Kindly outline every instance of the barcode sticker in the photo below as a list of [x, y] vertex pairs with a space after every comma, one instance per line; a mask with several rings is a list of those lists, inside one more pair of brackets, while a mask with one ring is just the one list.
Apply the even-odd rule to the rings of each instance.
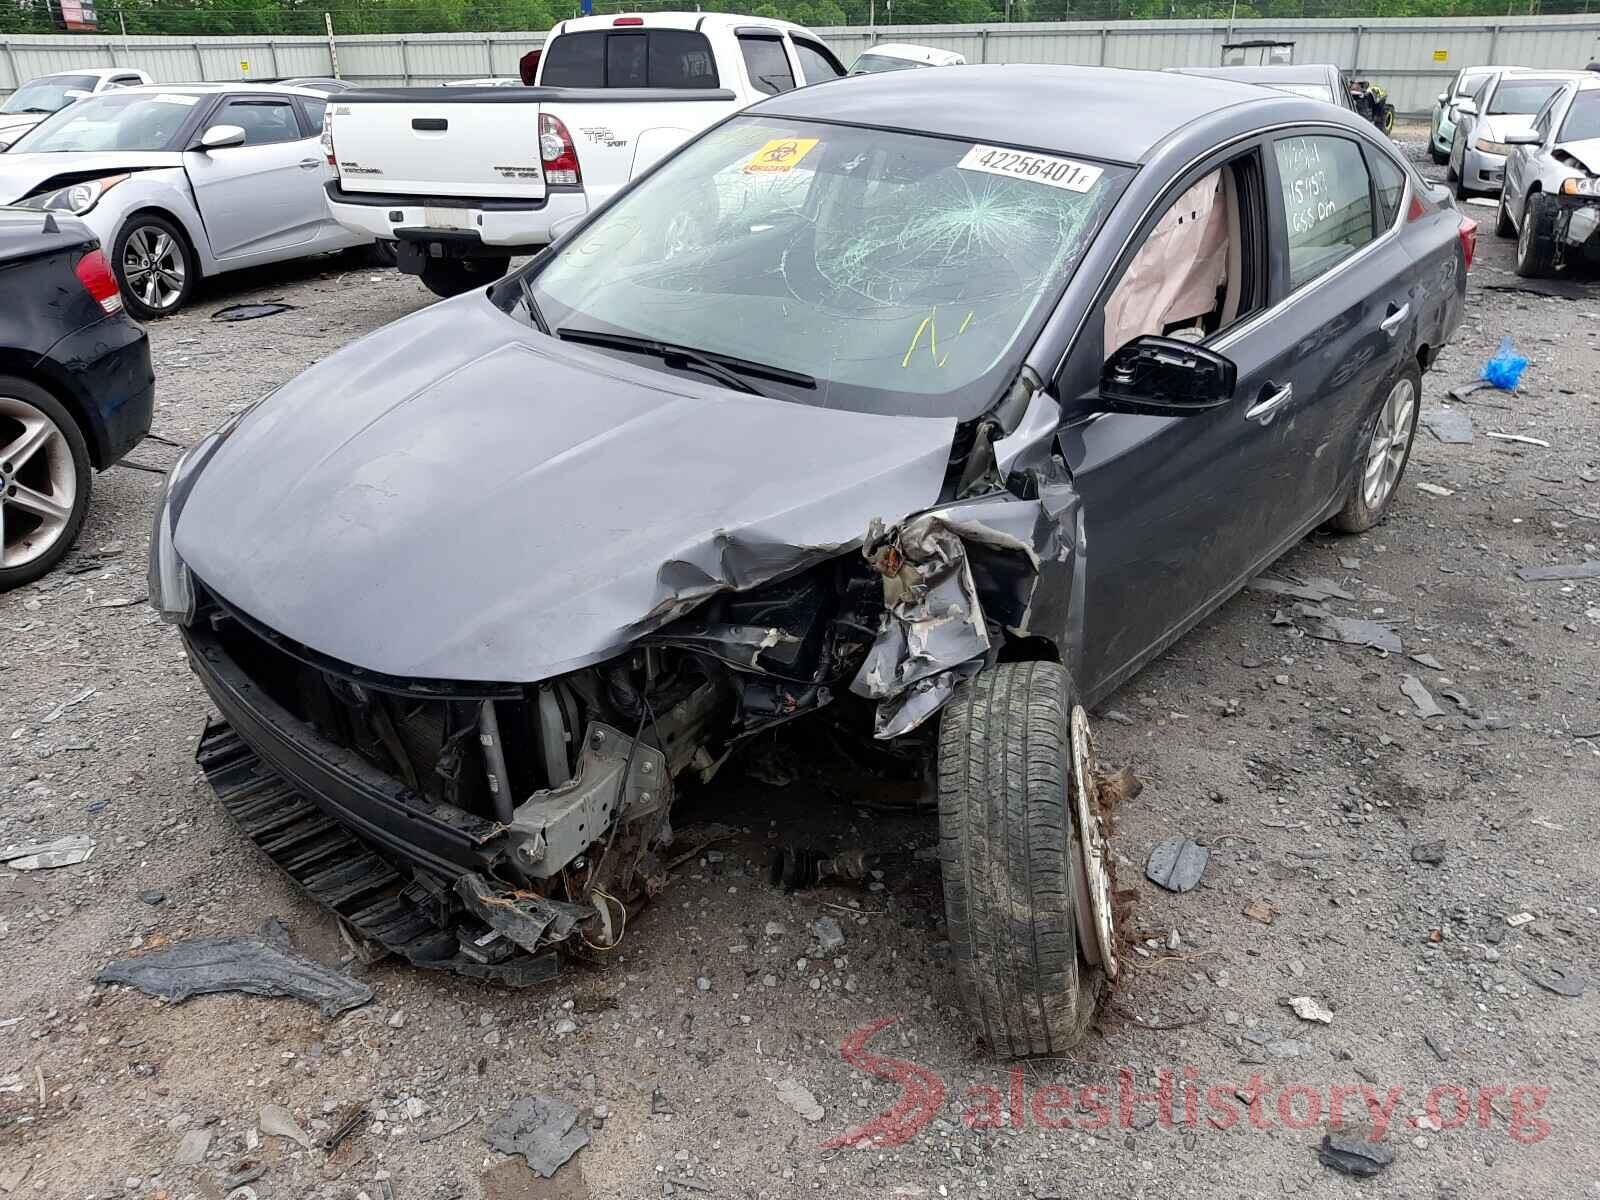
[[1050, 155], [1020, 151], [984, 145], [974, 145], [957, 165], [960, 169], [982, 172], [1029, 181], [1080, 193], [1088, 191], [1103, 174], [1102, 168]]

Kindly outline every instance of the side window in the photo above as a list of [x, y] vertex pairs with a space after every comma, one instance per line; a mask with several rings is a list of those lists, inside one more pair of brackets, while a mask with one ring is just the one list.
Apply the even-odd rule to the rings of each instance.
[[648, 86], [647, 67], [647, 38], [644, 32], [625, 34], [611, 34], [606, 44], [605, 86], [609, 88], [642, 88]]
[[541, 83], [546, 86], [559, 87], [600, 88], [605, 86], [606, 49], [607, 35], [604, 30], [561, 35], [553, 39], [543, 56]]
[[1394, 225], [1399, 216], [1405, 190], [1406, 177], [1403, 169], [1380, 151], [1371, 148], [1367, 152], [1378, 206], [1377, 215], [1378, 219], [1377, 230], [1382, 233]]
[[246, 134], [245, 146], [254, 146], [301, 140], [301, 135], [292, 105], [286, 100], [233, 99], [227, 102], [213, 119], [212, 124], [232, 124], [243, 128]]
[[795, 88], [796, 84], [782, 38], [778, 36], [758, 36], [740, 35], [738, 39], [752, 87], [767, 94], [779, 94]]
[[1254, 150], [1204, 175], [1179, 195], [1150, 230], [1107, 301], [1104, 310], [1104, 349], [1107, 356], [1138, 336], [1151, 334], [1198, 342], [1215, 335], [1257, 310], [1265, 296], [1259, 247], [1265, 246], [1259, 158]]
[[714, 57], [709, 43], [702, 33], [684, 30], [657, 29], [649, 32], [648, 76], [649, 86], [658, 88], [713, 89], [720, 85]]
[[301, 98], [300, 103], [302, 108], [303, 118], [302, 132], [305, 137], [321, 136], [327, 103], [324, 99]]
[[1344, 138], [1325, 136], [1297, 136], [1273, 142], [1288, 236], [1290, 287], [1295, 290], [1328, 271], [1375, 238], [1371, 180], [1358, 144]]
[[110, 82], [110, 86], [117, 87], [137, 86], [143, 83], [139, 76], [127, 75], [114, 77]]
[[804, 79], [808, 85], [844, 76], [846, 72], [836, 59], [821, 46], [798, 38], [792, 38], [793, 44], [800, 62]]

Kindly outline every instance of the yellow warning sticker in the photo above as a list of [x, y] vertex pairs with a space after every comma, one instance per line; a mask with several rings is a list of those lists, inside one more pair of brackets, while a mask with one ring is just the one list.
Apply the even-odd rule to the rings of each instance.
[[769, 141], [748, 160], [744, 167], [744, 173], [787, 173], [818, 143], [819, 138], [781, 138]]

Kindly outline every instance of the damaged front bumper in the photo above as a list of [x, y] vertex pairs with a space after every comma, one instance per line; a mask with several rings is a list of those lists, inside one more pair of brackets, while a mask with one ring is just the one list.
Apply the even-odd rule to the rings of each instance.
[[1586, 196], [1561, 194], [1556, 197], [1555, 232], [1557, 243], [1561, 246], [1568, 261], [1577, 258], [1591, 263], [1600, 262], [1600, 196]]

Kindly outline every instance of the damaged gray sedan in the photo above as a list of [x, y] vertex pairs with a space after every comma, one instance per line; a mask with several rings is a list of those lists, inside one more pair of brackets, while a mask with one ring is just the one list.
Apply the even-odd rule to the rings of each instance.
[[675, 797], [763, 731], [802, 715], [856, 726], [936, 768], [946, 909], [958, 983], [982, 1038], [1006, 1056], [1057, 1052], [1081, 1036], [1118, 955], [1085, 711], [1319, 523], [1360, 531], [1381, 519], [1395, 493], [1416, 424], [1420, 378], [1459, 320], [1474, 229], [1363, 123], [1322, 103], [1224, 81], [1082, 68], [975, 67], [866, 77], [773, 97], [688, 143], [517, 274], [394, 323], [321, 362], [201, 442], [172, 471], [152, 537], [151, 600], [175, 624], [221, 717], [204, 729], [198, 759], [224, 805], [252, 839], [355, 930], [420, 964], [520, 986], [615, 945], [665, 880]]

